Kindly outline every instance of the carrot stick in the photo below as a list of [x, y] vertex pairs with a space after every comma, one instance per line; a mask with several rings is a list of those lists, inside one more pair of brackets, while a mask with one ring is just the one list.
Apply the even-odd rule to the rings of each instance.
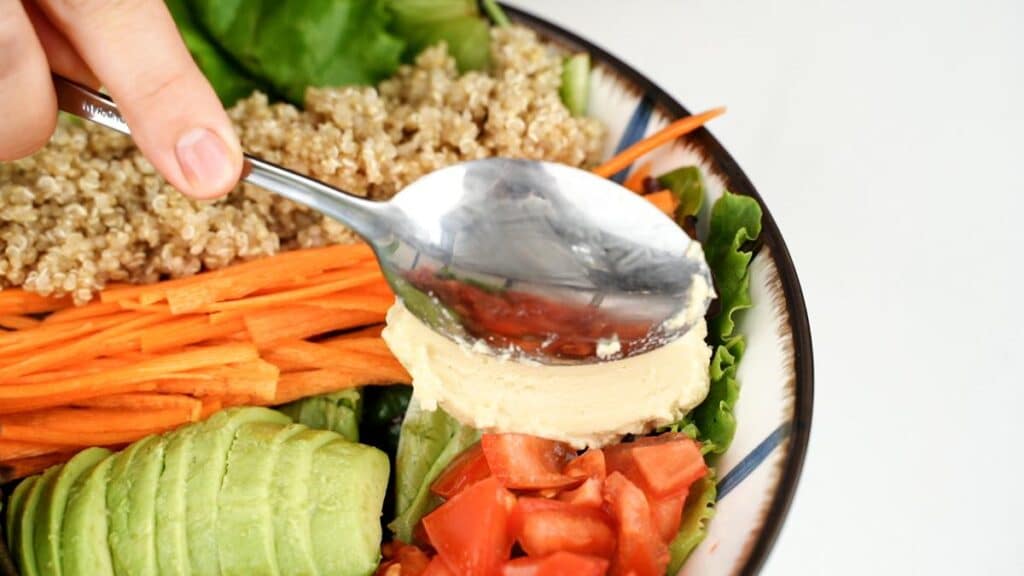
[[42, 295], [20, 289], [9, 289], [0, 290], [0, 314], [30, 314], [48, 312], [65, 308], [72, 305], [71, 299], [67, 297], [56, 298]]
[[304, 300], [302, 304], [332, 310], [356, 310], [376, 313], [384, 315], [395, 302], [395, 296], [390, 293], [384, 295], [368, 294], [361, 290], [357, 291], [348, 291], [328, 296]]
[[337, 341], [349, 339], [359, 339], [363, 338], [378, 339], [380, 338], [385, 324], [379, 324], [346, 332], [333, 337], [328, 340], [323, 341], [323, 343], [337, 342]]
[[86, 361], [64, 369], [35, 373], [3, 381], [0, 385], [22, 385], [73, 378], [121, 367], [140, 361], [120, 354], [117, 358], [98, 358]]
[[54, 325], [43, 324], [33, 329], [0, 334], [0, 356], [6, 356], [28, 350], [35, 350], [44, 346], [75, 339], [107, 328], [135, 317], [136, 313], [125, 312], [102, 318], [92, 319], [73, 327], [60, 324]]
[[301, 301], [316, 297], [329, 295], [338, 292], [371, 283], [377, 282], [384, 283], [384, 279], [380, 270], [376, 269], [352, 275], [346, 278], [330, 282], [326, 282], [302, 288], [225, 302], [217, 302], [206, 307], [205, 311], [250, 310], [264, 308]]
[[186, 394], [201, 397], [232, 395], [242, 395], [273, 400], [278, 382], [279, 369], [271, 363], [261, 360], [179, 374], [174, 377], [161, 379], [155, 382], [155, 391], [171, 394]]
[[650, 174], [652, 166], [652, 162], [645, 162], [633, 170], [623, 184], [624, 187], [638, 194], [643, 194], [644, 190], [643, 188], [645, 178]]
[[171, 314], [170, 306], [166, 304], [143, 304], [129, 300], [121, 300], [116, 303], [121, 309], [143, 312]]
[[0, 440], [0, 461], [32, 457], [59, 451], [66, 448], [59, 445], [28, 441]]
[[2, 437], [2, 427], [6, 425], [35, 426], [62, 431], [97, 431], [140, 430], [166, 426], [189, 420], [193, 415], [198, 416], [198, 406], [191, 405], [145, 410], [125, 410], [121, 408], [56, 408], [18, 413], [0, 417], [0, 437]]
[[69, 460], [77, 450], [68, 451], [67, 446], [63, 446], [64, 451], [7, 461], [0, 463], [0, 483], [27, 477], [40, 473], [53, 466]]
[[218, 324], [212, 324], [207, 317], [203, 316], [186, 317], [179, 322], [172, 322], [143, 333], [141, 337], [141, 350], [146, 353], [157, 353], [217, 338], [223, 338], [247, 329], [241, 317]]
[[382, 322], [385, 316], [381, 313], [353, 310], [331, 310], [310, 306], [292, 306], [251, 312], [244, 314], [244, 321], [253, 343], [262, 348], [282, 339], [304, 338], [333, 331]]
[[73, 403], [74, 407], [90, 408], [154, 410], [172, 408], [188, 411], [197, 411], [197, 417], [203, 403], [194, 397], [181, 394], [135, 393], [128, 393], [116, 395], [102, 396]]
[[353, 353], [357, 353], [389, 357], [393, 355], [384, 340], [379, 337], [355, 337], [343, 335], [341, 336], [323, 340], [320, 344], [336, 350]]
[[218, 397], [202, 398], [202, 408], [200, 416], [200, 420], [204, 420], [216, 412], [222, 409], [223, 405], [222, 401]]
[[92, 430], [88, 431], [78, 430], [58, 430], [50, 427], [0, 423], [0, 439], [21, 440], [35, 439], [39, 441], [71, 447], [130, 443], [151, 434], [160, 433], [189, 422], [187, 418], [170, 425], [133, 430]]
[[401, 382], [400, 378], [393, 374], [383, 373], [376, 374], [335, 369], [324, 369], [282, 374], [278, 385], [277, 394], [272, 404], [276, 405], [293, 401], [304, 397], [322, 394], [355, 387], [370, 385], [386, 385]]
[[116, 303], [93, 302], [83, 306], [73, 307], [69, 307], [52, 313], [43, 320], [44, 324], [52, 324], [64, 322], [79, 321], [89, 318], [104, 316], [122, 311], [122, 307]]
[[699, 114], [678, 119], [654, 134], [641, 140], [615, 156], [593, 170], [595, 174], [604, 177], [611, 177], [627, 167], [643, 155], [688, 133], [693, 131], [712, 119], [725, 113], [725, 107], [720, 107]]
[[664, 190], [642, 196], [646, 199], [666, 215], [673, 216], [676, 208], [676, 201], [670, 190]]
[[38, 326], [41, 322], [38, 320], [27, 316], [23, 316], [14, 314], [8, 315], [0, 315], [0, 327], [15, 330], [21, 330], [30, 329]]
[[404, 374], [402, 381], [408, 381], [409, 377], [395, 358], [389, 354], [385, 356], [381, 355], [365, 354], [355, 351], [332, 348], [321, 344], [298, 340], [288, 340], [276, 342], [271, 349], [263, 354], [266, 359], [283, 370], [293, 371], [300, 370], [337, 368], [351, 370], [373, 372], [385, 369]]

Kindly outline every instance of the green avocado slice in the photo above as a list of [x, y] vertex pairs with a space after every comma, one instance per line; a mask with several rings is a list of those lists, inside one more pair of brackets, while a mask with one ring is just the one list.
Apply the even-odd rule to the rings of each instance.
[[287, 439], [282, 445], [273, 471], [270, 489], [277, 563], [289, 574], [314, 575], [319, 572], [313, 559], [311, 533], [310, 481], [314, 452], [323, 445], [340, 440], [338, 434], [324, 430], [306, 429]]
[[62, 569], [64, 574], [70, 575], [110, 576], [114, 574], [108, 539], [107, 496], [107, 488], [112, 466], [117, 459], [117, 455], [110, 455], [84, 474], [76, 481], [69, 494], [62, 529]]
[[380, 521], [389, 475], [389, 459], [385, 453], [373, 447], [340, 440], [322, 446], [314, 453], [312, 472], [309, 482], [313, 509], [311, 524], [313, 555], [321, 574], [336, 576], [372, 575], [379, 563], [382, 532]]
[[120, 546], [114, 549], [115, 559], [119, 557], [132, 576], [156, 576], [157, 572], [155, 534], [155, 504], [157, 485], [163, 466], [166, 438], [162, 435], [144, 440], [145, 445], [140, 447], [133, 460], [129, 471], [130, 481], [130, 490], [128, 494], [128, 503], [127, 530], [119, 541]]
[[221, 571], [216, 533], [219, 493], [225, 473], [227, 458], [239, 427], [250, 422], [265, 422], [286, 425], [292, 423], [288, 417], [278, 412], [263, 408], [240, 408], [220, 411], [199, 426], [192, 448], [192, 458], [185, 487], [186, 513], [186, 538], [192, 574], [196, 576], [219, 576]]
[[60, 471], [61, 466], [53, 466], [44, 472], [37, 482], [31, 487], [26, 497], [23, 510], [19, 522], [19, 546], [16, 552], [22, 576], [38, 576], [39, 572], [37, 564], [34, 529], [42, 496], [50, 489], [50, 485]]
[[158, 571], [161, 576], [186, 576], [190, 573], [186, 529], [186, 484], [192, 457], [192, 442], [200, 425], [194, 425], [179, 429], [167, 436], [164, 452], [164, 466], [157, 484], [156, 496], [155, 533], [156, 556]]
[[110, 451], [103, 448], [88, 448], [74, 455], [61, 469], [52, 482], [49, 489], [41, 496], [35, 524], [34, 539], [36, 551], [36, 562], [40, 573], [60, 576], [62, 572], [61, 530], [65, 514], [65, 509], [70, 490], [82, 474], [86, 473], [103, 459], [110, 455]]
[[152, 445], [162, 443], [162, 439], [155, 435], [150, 435], [128, 446], [125, 450], [114, 456], [107, 492], [108, 540], [114, 572], [119, 576], [134, 576], [139, 567], [137, 561], [139, 543], [135, 540], [132, 528], [133, 517], [132, 510], [133, 494], [142, 463], [135, 462], [144, 453], [149, 454], [153, 450]]
[[20, 519], [23, 512], [26, 499], [31, 489], [39, 479], [38, 474], [24, 479], [18, 484], [8, 500], [8, 506], [6, 519], [5, 532], [9, 549], [12, 554], [16, 554], [19, 548], [19, 539]]
[[255, 422], [239, 426], [229, 453], [224, 477], [218, 499], [217, 526], [215, 536], [218, 541], [221, 573], [225, 575], [280, 574], [275, 554], [274, 532], [270, 494], [273, 468], [282, 443], [292, 436], [306, 429], [304, 425]]

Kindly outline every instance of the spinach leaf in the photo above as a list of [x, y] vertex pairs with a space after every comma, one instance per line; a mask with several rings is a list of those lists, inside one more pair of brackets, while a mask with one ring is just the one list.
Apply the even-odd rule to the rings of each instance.
[[671, 559], [666, 574], [674, 574], [678, 572], [687, 558], [701, 541], [706, 537], [708, 522], [714, 515], [714, 506], [717, 494], [716, 481], [714, 475], [710, 473], [692, 485], [684, 508], [681, 526], [676, 536], [669, 545]]

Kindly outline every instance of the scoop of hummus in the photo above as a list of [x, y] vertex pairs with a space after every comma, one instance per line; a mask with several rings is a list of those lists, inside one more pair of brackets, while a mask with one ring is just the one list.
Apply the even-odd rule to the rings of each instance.
[[459, 344], [432, 330], [397, 301], [389, 310], [383, 338], [413, 378], [413, 395], [423, 409], [433, 410], [439, 407], [464, 424], [489, 432], [511, 432], [529, 434], [566, 442], [576, 448], [597, 447], [614, 442], [626, 434], [640, 434], [675, 421], [706, 398], [709, 387], [710, 348], [704, 341], [708, 329], [702, 318], [684, 336], [650, 352], [618, 360], [586, 365], [546, 365], [517, 361]]

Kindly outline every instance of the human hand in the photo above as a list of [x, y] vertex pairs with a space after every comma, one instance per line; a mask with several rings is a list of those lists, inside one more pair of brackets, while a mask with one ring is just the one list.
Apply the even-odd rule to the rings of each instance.
[[239, 181], [243, 156], [238, 139], [214, 91], [192, 60], [162, 0], [4, 0], [0, 12], [0, 125], [0, 160], [8, 161], [26, 156], [43, 146], [56, 128], [57, 104], [50, 71], [94, 87], [104, 85], [130, 126], [135, 143], [161, 174], [176, 188], [195, 198], [211, 198], [225, 194]]

